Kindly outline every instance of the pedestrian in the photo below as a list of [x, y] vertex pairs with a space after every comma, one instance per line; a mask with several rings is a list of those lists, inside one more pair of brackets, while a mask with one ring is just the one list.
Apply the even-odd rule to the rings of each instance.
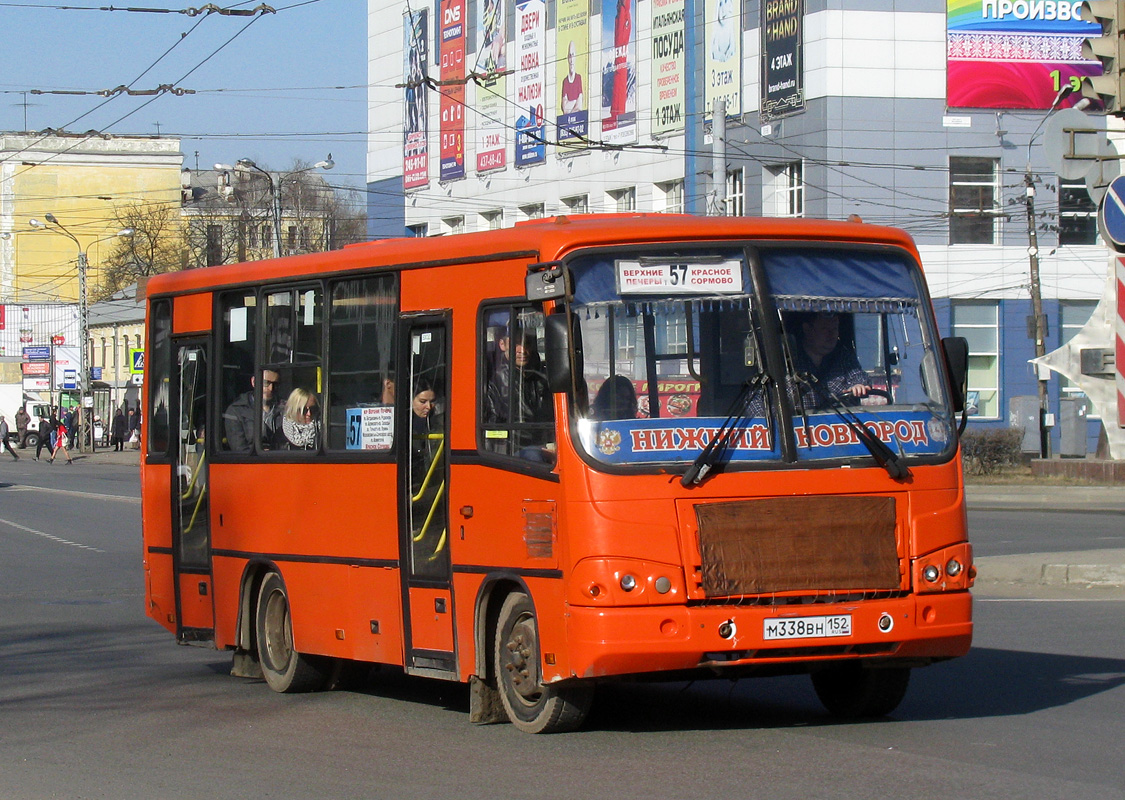
[[68, 465], [73, 463], [67, 448], [68, 434], [68, 430], [64, 422], [60, 422], [55, 432], [55, 445], [48, 463], [53, 463], [60, 449], [66, 457], [66, 462]]
[[15, 415], [15, 419], [17, 430], [17, 443], [22, 449], [25, 445], [30, 419], [30, 414], [22, 407], [17, 410]]
[[45, 415], [40, 415], [39, 422], [35, 460], [39, 461], [42, 450], [46, 447], [49, 453], [53, 451], [53, 444], [52, 439], [53, 435], [52, 422]]
[[127, 421], [123, 409], [119, 407], [111, 423], [111, 443], [115, 452], [122, 452], [127, 434]]
[[0, 414], [0, 446], [11, 454], [14, 460], [19, 460], [19, 456], [13, 450], [9, 441], [9, 427], [4, 415]]
[[69, 448], [74, 448], [75, 440], [79, 426], [79, 415], [77, 407], [71, 407], [68, 411], [63, 421], [67, 432], [67, 437], [66, 446]]

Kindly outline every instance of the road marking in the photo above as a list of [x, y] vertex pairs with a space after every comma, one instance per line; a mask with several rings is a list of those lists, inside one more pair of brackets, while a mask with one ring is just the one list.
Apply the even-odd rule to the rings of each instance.
[[123, 496], [71, 490], [25, 485], [15, 485], [4, 488], [3, 491], [10, 492], [35, 491], [59, 494], [78, 497], [98, 499], [119, 501], [131, 503], [139, 505], [141, 501], [139, 497]]
[[105, 553], [105, 551], [95, 547], [75, 542], [41, 531], [22, 525], [12, 521], [0, 518], [0, 522], [12, 527], [55, 542], [61, 544], [98, 553]]

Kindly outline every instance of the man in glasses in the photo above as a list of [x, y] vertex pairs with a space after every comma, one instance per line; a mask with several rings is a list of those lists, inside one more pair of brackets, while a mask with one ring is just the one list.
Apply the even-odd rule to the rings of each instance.
[[[227, 448], [234, 452], [250, 452], [254, 438], [255, 402], [255, 381], [252, 375], [250, 390], [236, 398], [223, 414]], [[282, 421], [282, 407], [277, 401], [276, 391], [279, 379], [279, 373], [270, 369], [262, 369], [262, 385], [261, 432], [260, 449], [267, 450], [274, 449], [281, 433]]]

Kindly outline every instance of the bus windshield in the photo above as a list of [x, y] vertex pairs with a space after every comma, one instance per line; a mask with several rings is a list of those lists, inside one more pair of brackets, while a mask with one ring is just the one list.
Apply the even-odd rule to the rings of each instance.
[[660, 465], [674, 468], [694, 462], [709, 446], [721, 445], [717, 460], [734, 468], [782, 462], [838, 463], [875, 456], [865, 431], [884, 443], [892, 461], [949, 455], [954, 445], [952, 414], [937, 349], [938, 341], [917, 264], [899, 249], [804, 245], [738, 247], [694, 244], [689, 247], [582, 254], [568, 262], [573, 278], [573, 307], [580, 335], [582, 385], [573, 406], [580, 448], [596, 463], [607, 466]]

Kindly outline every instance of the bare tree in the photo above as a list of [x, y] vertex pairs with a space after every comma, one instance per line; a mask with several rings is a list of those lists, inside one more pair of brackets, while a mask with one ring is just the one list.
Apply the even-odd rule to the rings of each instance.
[[173, 203], [161, 202], [148, 203], [138, 202], [116, 206], [114, 210], [115, 223], [120, 227], [133, 229], [133, 235], [115, 238], [108, 256], [101, 263], [101, 284], [93, 289], [94, 298], [104, 297], [143, 278], [162, 273], [182, 269], [186, 261], [186, 250], [181, 227], [179, 207]]

